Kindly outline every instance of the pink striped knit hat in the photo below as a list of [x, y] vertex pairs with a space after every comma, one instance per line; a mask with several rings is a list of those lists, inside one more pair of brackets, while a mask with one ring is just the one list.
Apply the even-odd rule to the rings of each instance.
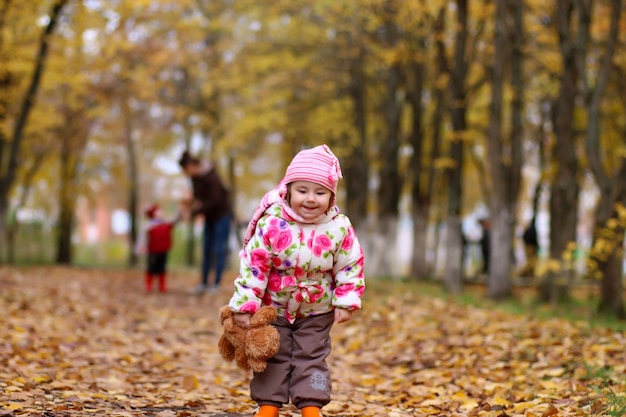
[[[251, 218], [243, 238], [243, 246], [245, 247], [255, 232], [256, 224], [270, 206], [276, 203], [281, 203], [288, 206], [283, 209], [288, 210], [290, 209], [285, 200], [288, 184], [295, 181], [310, 181], [321, 185], [332, 191], [333, 195], [331, 199], [330, 210], [337, 214], [339, 210], [335, 204], [338, 180], [342, 177], [339, 161], [327, 145], [321, 145], [314, 148], [301, 151], [294, 157], [287, 169], [284, 177], [276, 187], [265, 194]], [[296, 213], [289, 213], [291, 217], [299, 221]]]
[[285, 175], [282, 182], [286, 184], [296, 181], [310, 181], [321, 185], [332, 191], [336, 196], [338, 180], [343, 177], [338, 159], [326, 144], [309, 149], [303, 150], [296, 154], [287, 168]]

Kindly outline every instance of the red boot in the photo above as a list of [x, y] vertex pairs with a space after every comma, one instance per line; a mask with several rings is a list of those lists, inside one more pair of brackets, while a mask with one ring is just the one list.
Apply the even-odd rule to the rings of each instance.
[[159, 291], [162, 292], [167, 292], [166, 280], [166, 276], [165, 274], [161, 274], [160, 276], [159, 274]]
[[150, 292], [152, 289], [153, 278], [152, 274], [148, 273], [146, 273], [145, 276], [145, 290], [146, 292]]

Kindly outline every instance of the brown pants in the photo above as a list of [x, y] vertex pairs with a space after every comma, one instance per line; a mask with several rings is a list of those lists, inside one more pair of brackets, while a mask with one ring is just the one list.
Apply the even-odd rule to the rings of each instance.
[[272, 405], [280, 407], [284, 404], [288, 404], [290, 399], [295, 406], [299, 408], [310, 406], [322, 407], [330, 402], [331, 386], [330, 375], [326, 360], [331, 351], [330, 331], [334, 321], [334, 312], [298, 319], [291, 325], [284, 317], [280, 317], [273, 323], [280, 334], [280, 348], [276, 355], [267, 361], [267, 369], [261, 373], [255, 373], [250, 385], [251, 398], [260, 405]]

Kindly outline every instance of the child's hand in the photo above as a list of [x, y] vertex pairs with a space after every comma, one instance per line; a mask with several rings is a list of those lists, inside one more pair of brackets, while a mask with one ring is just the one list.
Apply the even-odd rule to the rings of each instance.
[[334, 322], [337, 323], [341, 323], [346, 322], [350, 320], [352, 316], [352, 311], [344, 309], [338, 308], [334, 310]]
[[188, 222], [191, 218], [190, 211], [187, 207], [183, 207], [179, 212], [179, 218], [183, 221]]
[[189, 221], [191, 218], [191, 208], [193, 201], [190, 197], [185, 199], [181, 200], [179, 206], [179, 213], [183, 221]]
[[235, 313], [234, 316], [234, 320], [236, 324], [240, 327], [245, 328], [249, 328], [250, 324], [250, 320], [251, 314], [249, 313]]
[[191, 204], [190, 206], [192, 211], [197, 211], [201, 209], [202, 207], [202, 202], [197, 200], [194, 200]]

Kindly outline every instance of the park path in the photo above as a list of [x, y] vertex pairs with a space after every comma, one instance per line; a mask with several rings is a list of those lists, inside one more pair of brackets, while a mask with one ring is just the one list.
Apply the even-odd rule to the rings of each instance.
[[[192, 297], [186, 292], [196, 284], [196, 273], [174, 272], [170, 278], [168, 294], [143, 293], [141, 271], [44, 267], [20, 269], [0, 267], [0, 416], [79, 416], [236, 417], [251, 416], [255, 406], [248, 398], [249, 375], [221, 359], [216, 346], [220, 333], [217, 310], [229, 300], [232, 276], [226, 277], [221, 293]], [[625, 391], [626, 358], [624, 334], [559, 320], [544, 321], [459, 305], [420, 294], [419, 286], [370, 280], [364, 301], [364, 309], [350, 322], [333, 328], [333, 352], [329, 360], [333, 374], [333, 402], [323, 410], [326, 416], [545, 416], [604, 416]], [[290, 406], [284, 408], [280, 416], [300, 416], [297, 410]]]

